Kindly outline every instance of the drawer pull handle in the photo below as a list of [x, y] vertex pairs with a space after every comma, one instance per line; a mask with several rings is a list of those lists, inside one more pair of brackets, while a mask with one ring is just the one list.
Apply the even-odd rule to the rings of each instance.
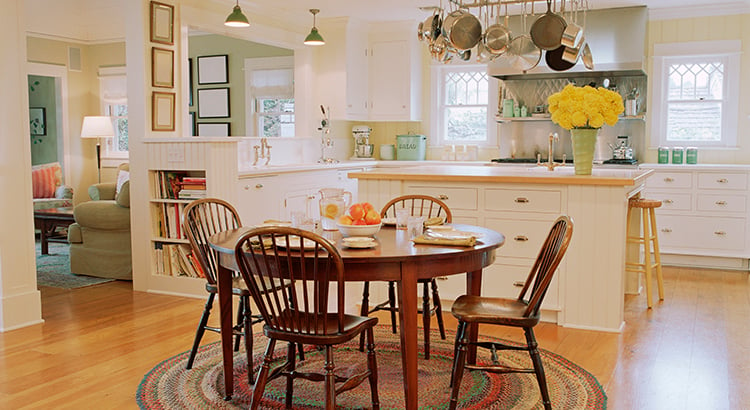
[[722, 179], [717, 179], [716, 182], [721, 183], [728, 183], [728, 179], [724, 178], [720, 178]]
[[661, 201], [664, 203], [667, 204], [673, 204], [674, 201], [670, 199], [665, 199]]
[[665, 182], [669, 183], [674, 182], [674, 179], [670, 177], [665, 177], [664, 179], [664, 183]]
[[263, 184], [259, 183], [260, 184], [256, 184], [255, 187], [257, 189], [261, 189], [265, 186]]
[[523, 287], [525, 284], [525, 282], [521, 281], [514, 281], [513, 284], [514, 287]]
[[440, 194], [439, 196], [438, 194], [438, 199], [442, 200], [444, 201], [449, 199], [449, 197], [448, 196], [444, 194]]
[[663, 228], [662, 227], [661, 232], [666, 233], [671, 233], [672, 231], [672, 229], [668, 228]]
[[715, 204], [721, 206], [727, 205], [727, 202], [725, 201], [716, 201]]
[[726, 232], [724, 231], [715, 231], [714, 234], [718, 236], [725, 236], [726, 234]]
[[514, 240], [520, 242], [525, 242], [529, 240], [528, 237], [527, 237], [523, 235], [519, 235], [514, 237]]
[[516, 204], [517, 203], [527, 203], [530, 201], [526, 198], [522, 197], [519, 197], [515, 199]]

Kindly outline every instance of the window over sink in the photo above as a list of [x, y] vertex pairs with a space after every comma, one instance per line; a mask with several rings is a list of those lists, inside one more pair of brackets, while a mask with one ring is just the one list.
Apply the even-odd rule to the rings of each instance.
[[489, 102], [497, 101], [497, 80], [488, 76], [486, 65], [469, 64], [451, 65], [433, 65], [432, 86], [433, 94], [431, 112], [431, 134], [436, 145], [496, 145], [496, 127], [494, 123], [494, 112], [495, 106]]
[[739, 91], [739, 54], [742, 46], [738, 40], [697, 42], [654, 45], [654, 56], [653, 119], [652, 126], [653, 144], [667, 146], [689, 146], [725, 148], [735, 147], [737, 142], [737, 127]]

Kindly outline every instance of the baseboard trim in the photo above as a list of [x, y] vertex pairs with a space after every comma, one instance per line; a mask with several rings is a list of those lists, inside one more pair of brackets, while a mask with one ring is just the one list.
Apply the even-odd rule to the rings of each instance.
[[661, 263], [666, 266], [691, 267], [695, 267], [713, 269], [720, 269], [750, 271], [750, 264], [748, 259], [744, 258], [720, 257], [692, 255], [670, 254], [661, 253]]

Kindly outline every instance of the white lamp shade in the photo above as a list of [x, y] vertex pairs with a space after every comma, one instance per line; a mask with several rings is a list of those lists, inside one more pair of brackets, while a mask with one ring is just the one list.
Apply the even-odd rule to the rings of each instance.
[[81, 138], [114, 138], [114, 130], [111, 117], [107, 116], [85, 116], [83, 122], [81, 133]]

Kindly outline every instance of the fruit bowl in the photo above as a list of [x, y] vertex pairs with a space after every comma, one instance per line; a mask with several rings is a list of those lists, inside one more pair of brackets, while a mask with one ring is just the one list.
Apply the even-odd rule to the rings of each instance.
[[380, 223], [372, 225], [343, 225], [337, 222], [337, 227], [344, 237], [363, 236], [372, 236], [376, 234], [380, 229], [382, 224]]

